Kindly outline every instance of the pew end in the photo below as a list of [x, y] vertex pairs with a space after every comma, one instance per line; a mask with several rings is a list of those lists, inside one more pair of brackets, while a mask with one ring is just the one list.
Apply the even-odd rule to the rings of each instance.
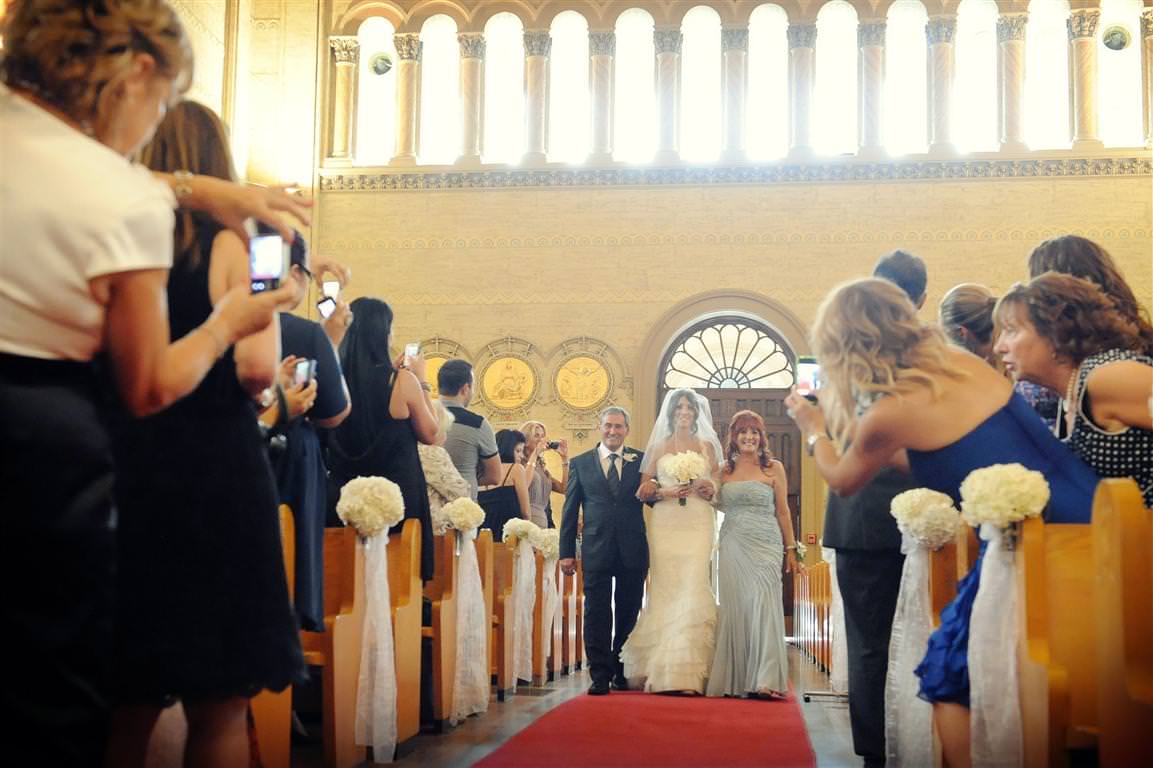
[[421, 522], [415, 519], [406, 519], [399, 536], [390, 536], [388, 544], [388, 573], [394, 641], [397, 694], [397, 744], [401, 743], [418, 734], [420, 727], [420, 680], [422, 664], [421, 646], [422, 630], [422, 594], [420, 573], [421, 553]]
[[[253, 697], [250, 702], [261, 758], [265, 768], [289, 768], [291, 755], [292, 687], [278, 693], [266, 690]], [[288, 505], [279, 505], [280, 531], [285, 572], [290, 602], [294, 597], [295, 558], [295, 521], [293, 512]]]

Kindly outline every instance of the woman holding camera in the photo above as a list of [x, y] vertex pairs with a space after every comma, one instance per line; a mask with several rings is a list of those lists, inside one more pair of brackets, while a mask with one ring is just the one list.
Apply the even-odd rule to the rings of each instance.
[[[519, 428], [525, 437], [525, 466], [528, 474], [530, 515], [529, 519], [542, 528], [556, 528], [551, 509], [551, 494], [554, 492], [563, 494], [567, 488], [569, 460], [567, 440], [548, 441], [546, 425], [538, 421], [527, 421]], [[555, 479], [548, 470], [542, 454], [547, 450], [555, 450], [560, 455], [562, 464], [562, 478]]]

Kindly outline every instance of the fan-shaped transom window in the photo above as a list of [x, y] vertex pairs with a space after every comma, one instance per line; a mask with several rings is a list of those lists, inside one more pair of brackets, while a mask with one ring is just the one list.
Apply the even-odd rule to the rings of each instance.
[[768, 329], [741, 318], [723, 318], [711, 320], [687, 331], [667, 354], [661, 380], [663, 387], [670, 389], [684, 387], [703, 389], [763, 389], [792, 387], [794, 380], [793, 356]]

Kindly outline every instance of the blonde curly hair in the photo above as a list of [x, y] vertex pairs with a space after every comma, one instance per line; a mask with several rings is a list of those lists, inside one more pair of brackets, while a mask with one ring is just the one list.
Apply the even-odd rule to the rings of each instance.
[[812, 334], [813, 347], [822, 368], [824, 383], [820, 391], [822, 409], [826, 416], [832, 436], [842, 447], [846, 445], [856, 419], [858, 400], [870, 401], [882, 395], [901, 397], [926, 387], [936, 397], [940, 390], [937, 377], [942, 375], [958, 379], [965, 376], [950, 367], [947, 361], [948, 342], [939, 328], [921, 322], [911, 301], [903, 290], [887, 280], [868, 278], [842, 284], [832, 291], [819, 308]]
[[165, 0], [18, 0], [10, 5], [2, 23], [3, 50], [0, 54], [0, 77], [7, 86], [32, 93], [81, 123], [98, 118], [109, 84], [128, 70], [135, 54], [148, 53], [155, 60], [158, 74], [173, 80], [175, 92], [183, 93], [191, 83], [193, 63], [191, 44], [175, 11]]

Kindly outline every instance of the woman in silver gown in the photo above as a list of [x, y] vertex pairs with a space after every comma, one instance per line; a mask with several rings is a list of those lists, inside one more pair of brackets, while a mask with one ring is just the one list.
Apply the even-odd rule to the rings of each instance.
[[740, 411], [732, 418], [727, 439], [725, 464], [722, 469], [719, 507], [725, 514], [720, 534], [718, 584], [719, 609], [714, 654], [707, 690], [709, 696], [757, 696], [782, 697], [788, 694], [788, 676], [782, 594], [782, 561], [789, 572], [797, 572], [796, 546], [787, 501], [787, 479], [783, 465], [769, 455], [763, 419], [753, 411]]

